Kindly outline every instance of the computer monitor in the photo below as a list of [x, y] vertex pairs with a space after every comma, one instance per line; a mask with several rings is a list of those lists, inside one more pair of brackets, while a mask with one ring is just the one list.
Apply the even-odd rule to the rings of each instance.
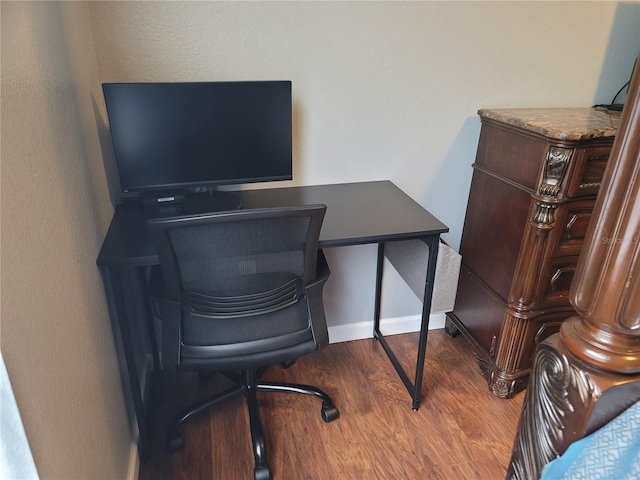
[[[205, 187], [292, 179], [292, 109], [290, 81], [248, 81], [243, 82], [141, 83], [104, 83], [103, 88], [121, 190], [123, 194], [137, 193], [161, 201], [174, 198], [170, 193], [176, 190], [192, 190], [196, 187]], [[234, 199], [224, 192], [197, 196], [198, 209], [225, 210], [234, 208]]]

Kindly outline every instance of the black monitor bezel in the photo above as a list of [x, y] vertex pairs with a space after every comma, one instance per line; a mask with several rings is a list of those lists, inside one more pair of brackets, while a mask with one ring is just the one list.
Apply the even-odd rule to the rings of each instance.
[[184, 182], [162, 183], [142, 185], [129, 185], [123, 188], [120, 176], [121, 165], [118, 156], [118, 140], [114, 138], [113, 133], [109, 126], [110, 136], [113, 148], [117, 178], [120, 194], [124, 197], [138, 196], [142, 194], [152, 194], [156, 192], [160, 192], [214, 188], [219, 186], [223, 186], [280, 181], [289, 181], [293, 179], [293, 150], [292, 139], [293, 135], [292, 84], [291, 80], [267, 80], [263, 81], [214, 81], [192, 82], [108, 82], [102, 84], [103, 93], [107, 112], [107, 118], [109, 118], [109, 108], [105, 88], [114, 85], [187, 85], [254, 84], [284, 84], [288, 86], [289, 96], [289, 109], [291, 113], [289, 119], [290, 130], [289, 141], [289, 171], [286, 175], [260, 176], [253, 176], [219, 179], [208, 178], [190, 182]]

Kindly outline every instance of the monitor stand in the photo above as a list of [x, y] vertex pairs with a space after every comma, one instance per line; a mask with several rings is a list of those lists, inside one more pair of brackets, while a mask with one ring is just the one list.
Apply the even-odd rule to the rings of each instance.
[[184, 212], [189, 215], [211, 213], [223, 211], [236, 210], [242, 208], [242, 202], [240, 196], [232, 192], [212, 190], [214, 191], [203, 192], [192, 194], [186, 197], [183, 206]]

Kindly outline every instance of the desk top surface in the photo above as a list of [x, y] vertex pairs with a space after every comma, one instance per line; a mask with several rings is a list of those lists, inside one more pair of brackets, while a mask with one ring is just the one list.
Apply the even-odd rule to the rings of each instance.
[[[315, 204], [326, 204], [327, 210], [320, 235], [320, 248], [354, 245], [423, 237], [448, 232], [448, 227], [442, 223], [390, 181], [368, 182], [250, 190], [235, 192], [242, 198], [243, 208], [258, 208]], [[184, 214], [179, 204], [156, 207], [137, 207], [118, 205], [97, 260], [98, 266], [115, 265], [140, 266], [158, 264], [158, 258], [145, 226], [146, 219]]]

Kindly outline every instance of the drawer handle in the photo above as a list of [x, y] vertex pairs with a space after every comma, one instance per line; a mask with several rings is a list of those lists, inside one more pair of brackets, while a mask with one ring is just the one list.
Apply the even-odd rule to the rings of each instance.
[[601, 185], [601, 182], [593, 182], [589, 183], [586, 183], [580, 184], [578, 188], [581, 189], [585, 189], [598, 187], [598, 189]]
[[557, 289], [557, 282], [560, 276], [563, 272], [563, 270], [561, 269], [557, 269], [554, 275], [552, 276], [551, 281], [551, 287], [552, 291], [556, 291]]
[[570, 287], [570, 284], [572, 277], [569, 280], [569, 285], [559, 285], [562, 281], [566, 282], [566, 277], [562, 278], [563, 276], [568, 275], [573, 275], [575, 272], [575, 267], [567, 266], [563, 267], [558, 267], [555, 272], [550, 279], [550, 283], [551, 291], [555, 292], [562, 291], [568, 291]]

